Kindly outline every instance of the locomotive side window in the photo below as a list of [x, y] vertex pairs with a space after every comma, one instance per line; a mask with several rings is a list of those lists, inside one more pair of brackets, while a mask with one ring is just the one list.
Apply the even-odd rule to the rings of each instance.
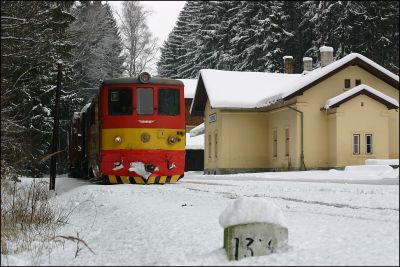
[[149, 115], [153, 114], [153, 88], [137, 88], [137, 113], [140, 115]]
[[159, 89], [158, 92], [158, 113], [162, 115], [179, 115], [180, 113], [180, 103], [179, 99], [180, 91], [177, 89]]
[[130, 88], [111, 88], [110, 90], [109, 88], [108, 99], [108, 114], [111, 115], [128, 115], [132, 114], [132, 89]]

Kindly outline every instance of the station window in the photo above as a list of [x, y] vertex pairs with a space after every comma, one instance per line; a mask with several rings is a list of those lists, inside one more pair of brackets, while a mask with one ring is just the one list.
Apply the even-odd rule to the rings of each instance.
[[209, 134], [208, 137], [208, 158], [211, 159], [211, 143], [212, 145], [211, 138], [211, 134]]
[[345, 89], [349, 89], [351, 85], [350, 84], [350, 79], [345, 79], [344, 82], [344, 87]]
[[372, 144], [373, 146], [372, 139], [372, 134], [366, 134], [365, 137], [365, 141], [366, 149], [365, 147], [366, 154], [373, 154]]
[[355, 82], [356, 87], [357, 86], [361, 84], [361, 79], [356, 79]]
[[273, 157], [277, 157], [277, 130], [274, 130], [273, 133]]
[[360, 153], [360, 134], [353, 134], [353, 154], [355, 155], [359, 155]]
[[140, 115], [149, 115], [153, 114], [153, 88], [137, 88], [136, 94], [137, 96], [137, 113]]
[[108, 114], [111, 115], [128, 115], [132, 114], [132, 89], [130, 88], [110, 88], [108, 92]]
[[219, 157], [218, 156], [218, 135], [216, 131], [214, 135], [215, 139], [215, 149], [214, 147], [215, 151], [215, 158]]
[[289, 128], [285, 129], [285, 156], [288, 157], [289, 155], [289, 129], [287, 129]]
[[180, 93], [179, 89], [159, 89], [158, 92], [158, 113], [162, 115], [179, 115], [180, 113], [180, 101], [179, 95], [180, 97]]

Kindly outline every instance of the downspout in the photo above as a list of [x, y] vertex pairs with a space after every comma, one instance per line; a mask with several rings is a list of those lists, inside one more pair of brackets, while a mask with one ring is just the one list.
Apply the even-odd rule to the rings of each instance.
[[285, 107], [287, 107], [299, 113], [300, 113], [301, 117], [301, 144], [300, 161], [300, 170], [304, 171], [305, 170], [304, 159], [304, 124], [304, 116], [303, 112], [299, 110], [288, 105]]

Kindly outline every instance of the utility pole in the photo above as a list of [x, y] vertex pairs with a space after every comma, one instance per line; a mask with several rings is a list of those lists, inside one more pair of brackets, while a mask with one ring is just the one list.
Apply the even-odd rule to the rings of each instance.
[[59, 127], [59, 106], [61, 89], [62, 69], [62, 62], [63, 61], [59, 60], [57, 61], [58, 71], [57, 80], [56, 95], [54, 111], [54, 117], [53, 132], [51, 157], [50, 172], [50, 181], [49, 190], [55, 192], [55, 188], [56, 168], [56, 162], [58, 155], [57, 151], [58, 149], [58, 143], [59, 135], [58, 137]]

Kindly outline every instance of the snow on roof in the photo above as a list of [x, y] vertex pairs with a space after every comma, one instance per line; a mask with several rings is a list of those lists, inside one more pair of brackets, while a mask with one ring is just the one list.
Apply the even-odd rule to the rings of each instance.
[[241, 197], [230, 203], [226, 208], [221, 214], [219, 218], [219, 223], [224, 229], [230, 226], [235, 225], [251, 223], [272, 223], [287, 228], [285, 219], [282, 211], [273, 201], [262, 198], [254, 197]]
[[284, 56], [283, 59], [293, 59], [293, 56]]
[[78, 112], [74, 112], [73, 115], [73, 119], [77, 119], [80, 118], [80, 113]]
[[397, 107], [399, 107], [399, 105], [398, 101], [388, 96], [369, 86], [364, 84], [361, 84], [347, 91], [327, 100], [324, 106], [325, 110], [330, 108], [336, 104], [364, 90], [369, 92], [374, 95], [388, 102]]
[[81, 113], [86, 112], [86, 111], [89, 107], [91, 104], [91, 102], [87, 103], [81, 110]]
[[319, 51], [322, 52], [333, 52], [333, 47], [323, 46], [319, 48]]
[[186, 133], [186, 150], [204, 150], [204, 135], [200, 135], [193, 137], [188, 133]]
[[297, 79], [290, 83], [285, 84], [285, 86], [281, 86], [276, 93], [264, 98], [255, 105], [258, 107], [265, 107], [271, 105], [280, 100], [293, 94], [311, 83], [333, 71], [347, 63], [352, 60], [358, 58], [379, 71], [398, 82], [400, 77], [391, 72], [368, 58], [357, 53], [352, 53], [322, 68], [318, 68], [303, 75]]
[[200, 69], [200, 76], [203, 81], [210, 103], [213, 108], [254, 108], [259, 100], [276, 94], [281, 92], [281, 88], [291, 83], [302, 75], [300, 74], [266, 73], [258, 72], [223, 71], [222, 70], [206, 69]]
[[303, 57], [303, 62], [306, 61], [312, 61], [312, 58], [310, 57]]
[[202, 123], [191, 130], [190, 131], [190, 136], [193, 137], [203, 134], [204, 134], [204, 122]]
[[197, 79], [177, 79], [184, 83], [184, 98], [193, 98], [196, 90], [197, 83]]

